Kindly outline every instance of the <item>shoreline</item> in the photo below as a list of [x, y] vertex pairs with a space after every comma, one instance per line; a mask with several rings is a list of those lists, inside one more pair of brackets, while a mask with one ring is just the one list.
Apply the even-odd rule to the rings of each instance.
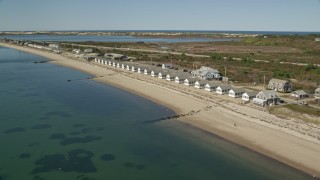
[[[216, 102], [212, 102], [197, 98], [192, 93], [188, 94], [173, 88], [169, 88], [164, 85], [158, 79], [151, 79], [157, 83], [147, 82], [152, 78], [145, 78], [144, 75], [138, 75], [132, 72], [118, 70], [114, 68], [101, 67], [96, 64], [87, 64], [59, 55], [34, 49], [18, 46], [0, 43], [0, 46], [11, 48], [42, 56], [51, 60], [56, 64], [69, 67], [93, 75], [95, 80], [99, 82], [108, 84], [128, 91], [174, 110], [177, 114], [186, 113], [199, 110], [199, 112], [189, 117], [182, 117], [179, 121], [200, 129], [215, 135], [266, 156], [311, 175], [320, 176], [320, 170], [316, 167], [320, 162], [320, 141], [315, 139], [309, 138], [279, 127], [275, 127], [265, 122], [261, 122], [254, 116], [240, 114], [235, 111], [225, 108], [228, 107], [232, 109], [241, 108], [227, 101]], [[252, 109], [243, 109], [249, 111], [253, 111], [257, 113], [257, 117], [266, 118], [276, 118], [268, 113]], [[238, 123], [237, 128], [233, 124]], [[224, 104], [223, 108], [220, 104]]]

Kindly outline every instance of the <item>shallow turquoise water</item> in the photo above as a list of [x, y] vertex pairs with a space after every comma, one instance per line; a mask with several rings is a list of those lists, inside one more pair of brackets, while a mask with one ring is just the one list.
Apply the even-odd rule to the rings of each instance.
[[133, 179], [138, 180], [181, 180], [236, 179], [306, 179], [310, 177], [294, 169], [224, 140], [175, 121], [162, 121], [154, 123], [148, 123], [154, 120], [175, 114], [171, 110], [125, 91], [89, 80], [90, 76], [86, 74], [67, 68], [48, 63], [33, 63], [47, 60], [41, 57], [6, 48], [0, 48], [0, 155], [0, 180], [44, 179], [49, 180], [63, 179], [72, 180], [104, 179], [119, 180]]

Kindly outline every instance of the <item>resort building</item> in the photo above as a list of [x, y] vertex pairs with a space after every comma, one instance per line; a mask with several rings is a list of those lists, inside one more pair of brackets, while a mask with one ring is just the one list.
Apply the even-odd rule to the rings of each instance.
[[316, 89], [315, 92], [314, 96], [316, 99], [320, 99], [320, 87]]
[[173, 65], [171, 64], [162, 64], [162, 69], [172, 69], [173, 67]]
[[143, 74], [144, 72], [145, 67], [138, 67], [137, 73], [138, 72], [139, 74]]
[[158, 71], [154, 70], [151, 71], [151, 76], [154, 77], [158, 77], [159, 73]]
[[145, 70], [144, 68], [144, 74], [147, 75], [151, 75], [151, 72], [152, 70], [146, 68]]
[[194, 86], [196, 81], [198, 81], [198, 79], [196, 78], [187, 78], [184, 80], [184, 84], [188, 86]]
[[169, 73], [171, 74], [167, 74], [166, 79], [168, 81], [175, 81], [175, 78], [177, 75], [173, 73]]
[[210, 67], [203, 66], [199, 69], [195, 70], [190, 73], [192, 73], [192, 77], [197, 77], [203, 79], [208, 79], [206, 80], [213, 79], [220, 79], [221, 76], [220, 75], [219, 71], [215, 69], [210, 68]]
[[293, 91], [291, 94], [291, 98], [292, 97], [300, 99], [307, 98], [308, 96], [308, 95], [305, 91], [301, 90], [295, 90], [297, 91]]
[[86, 49], [85, 48], [84, 53], [93, 53], [93, 49]]
[[126, 70], [130, 71], [131, 69], [129, 65], [127, 65], [126, 68]]
[[205, 86], [205, 90], [211, 92], [216, 91], [216, 88], [221, 84], [213, 82], [208, 82]]
[[257, 94], [256, 98], [253, 98], [253, 103], [259, 105], [264, 106], [262, 107], [266, 106], [271, 105], [269, 106], [274, 105], [281, 103], [280, 102], [280, 98], [276, 95], [276, 91], [272, 90], [263, 90], [265, 91], [261, 91]]
[[251, 100], [256, 97], [256, 95], [259, 93], [256, 91], [246, 91], [246, 92], [242, 94], [242, 100], [246, 102], [250, 101]]
[[164, 72], [159, 72], [158, 77], [158, 78], [162, 79], [166, 79], [166, 74]]
[[241, 88], [233, 88], [229, 90], [229, 96], [235, 98], [242, 97], [242, 94], [246, 93], [245, 92], [245, 90]]
[[226, 94], [230, 93], [228, 92], [233, 88], [229, 85], [225, 84], [220, 84], [216, 89], [216, 93], [221, 95]]
[[132, 66], [131, 69], [132, 72], [137, 72], [138, 70], [138, 68], [134, 66]]
[[207, 83], [208, 85], [208, 81], [206, 80], [199, 80], [195, 82], [195, 88], [200, 89], [206, 88], [205, 87]]
[[183, 81], [189, 77], [190, 76], [184, 75], [179, 75], [175, 77], [175, 82], [181, 84], [185, 82]]
[[268, 85], [268, 89], [270, 89], [280, 92], [285, 92], [283, 93], [290, 92], [292, 91], [292, 83], [290, 81], [278, 79], [273, 78], [273, 79], [270, 80]]

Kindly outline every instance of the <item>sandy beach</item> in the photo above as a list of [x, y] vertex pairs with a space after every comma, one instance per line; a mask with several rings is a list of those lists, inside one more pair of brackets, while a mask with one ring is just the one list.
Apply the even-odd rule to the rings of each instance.
[[76, 59], [70, 54], [59, 55], [30, 48], [0, 43], [0, 46], [3, 46], [39, 55], [51, 59], [53, 63], [60, 65], [69, 67], [91, 74], [95, 77], [94, 80], [115, 86], [144, 97], [172, 109], [178, 114], [188, 114], [188, 115], [178, 119], [182, 122], [220, 136], [226, 139], [277, 160], [288, 165], [303, 171], [313, 176], [320, 177], [320, 137], [320, 131], [319, 127], [313, 127], [295, 122], [281, 119], [264, 111], [247, 106], [240, 105], [229, 99], [212, 93], [178, 84], [136, 73], [108, 66], [104, 66], [93, 63], [89, 64]]

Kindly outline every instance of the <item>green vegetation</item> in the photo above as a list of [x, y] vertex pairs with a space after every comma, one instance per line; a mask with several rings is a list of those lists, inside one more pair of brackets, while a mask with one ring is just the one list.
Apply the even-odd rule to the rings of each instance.
[[293, 119], [297, 118], [309, 123], [320, 124], [320, 111], [319, 109], [307, 106], [294, 104], [286, 104], [288, 105], [278, 106], [274, 106], [269, 108], [269, 112], [282, 118], [293, 118]]

